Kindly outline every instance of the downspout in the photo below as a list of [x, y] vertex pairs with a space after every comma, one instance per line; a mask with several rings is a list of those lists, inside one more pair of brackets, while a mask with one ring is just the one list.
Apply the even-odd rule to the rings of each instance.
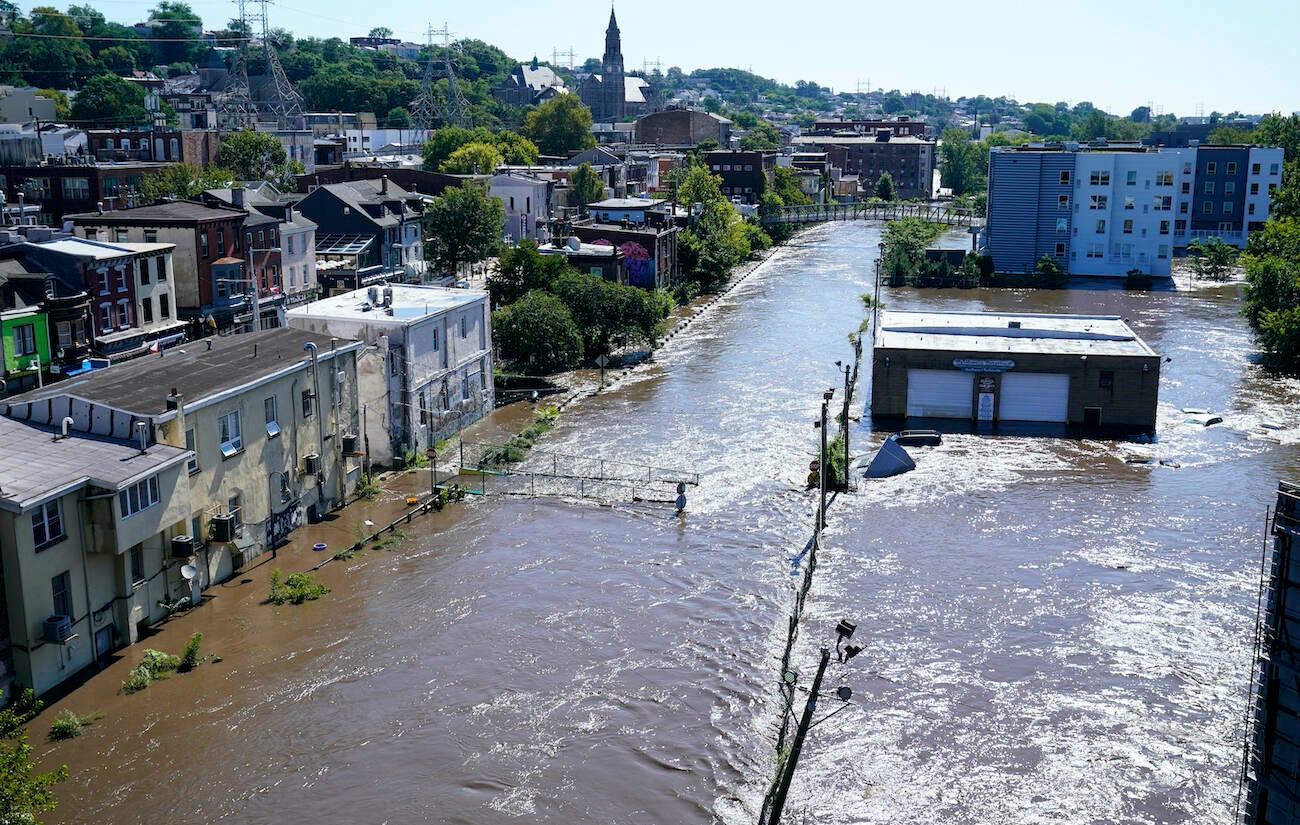
[[304, 345], [304, 350], [309, 352], [311, 361], [314, 399], [314, 413], [317, 417], [318, 439], [318, 459], [322, 462], [319, 466], [317, 474], [318, 508], [325, 503], [326, 497], [323, 481], [324, 476], [323, 463], [324, 456], [323, 441], [323, 425], [317, 366], [318, 346], [313, 342], [309, 342]]

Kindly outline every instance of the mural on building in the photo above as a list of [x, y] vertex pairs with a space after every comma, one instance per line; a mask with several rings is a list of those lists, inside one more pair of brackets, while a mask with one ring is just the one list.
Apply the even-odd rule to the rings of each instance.
[[655, 262], [645, 247], [635, 242], [628, 241], [619, 247], [624, 256], [624, 266], [627, 276], [627, 284], [634, 286], [647, 289], [654, 289], [656, 285], [655, 274]]

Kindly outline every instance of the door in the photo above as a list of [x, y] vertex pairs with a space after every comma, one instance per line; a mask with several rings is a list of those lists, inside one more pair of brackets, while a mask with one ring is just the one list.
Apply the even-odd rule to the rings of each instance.
[[1009, 372], [1002, 376], [1001, 385], [999, 419], [1006, 421], [1027, 421], [1064, 423], [1068, 421], [1069, 376], [1064, 374], [1019, 373]]
[[968, 419], [972, 417], [974, 374], [953, 370], [933, 370], [909, 369], [906, 416], [913, 417], [948, 418]]

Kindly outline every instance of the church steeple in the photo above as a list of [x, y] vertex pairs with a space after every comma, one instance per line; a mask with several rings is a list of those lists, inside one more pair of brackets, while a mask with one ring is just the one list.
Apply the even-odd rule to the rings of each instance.
[[606, 35], [606, 43], [604, 61], [607, 65], [613, 59], [617, 61], [621, 69], [622, 61], [620, 31], [617, 22], [613, 5], [611, 3], [611, 13]]

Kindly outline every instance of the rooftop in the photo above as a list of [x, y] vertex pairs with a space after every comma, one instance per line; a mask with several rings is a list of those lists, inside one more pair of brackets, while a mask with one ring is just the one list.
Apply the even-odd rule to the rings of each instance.
[[370, 287], [328, 297], [286, 311], [288, 318], [323, 318], [396, 325], [409, 323], [456, 308], [487, 300], [488, 293], [476, 290], [416, 285], [389, 285], [381, 284], [374, 287], [383, 295], [384, 290], [391, 290], [393, 311], [391, 317], [370, 298]]
[[803, 135], [793, 138], [793, 143], [801, 145], [811, 145], [832, 144], [843, 145], [878, 144], [886, 145], [891, 144], [934, 145], [935, 141], [908, 135], [890, 135], [888, 140], [880, 140], [875, 135], [856, 133], [848, 134], [822, 135]]
[[645, 209], [650, 208], [663, 202], [655, 199], [632, 197], [612, 198], [588, 204], [587, 209]]
[[63, 254], [95, 260], [110, 260], [134, 255], [136, 251], [123, 245], [76, 238], [63, 239], [39, 242], [34, 245], [41, 248]]
[[1154, 357], [1155, 353], [1118, 316], [885, 311], [880, 314], [880, 328], [875, 338], [878, 348], [1021, 354], [1056, 354], [1141, 356]]
[[189, 452], [181, 448], [152, 444], [143, 455], [137, 445], [80, 433], [56, 439], [57, 430], [7, 418], [0, 418], [0, 441], [6, 445], [0, 456], [0, 508], [18, 512], [45, 499], [76, 489], [88, 483], [111, 490], [118, 490], [169, 465], [185, 460]]
[[[331, 338], [286, 327], [258, 333], [212, 337], [163, 350], [158, 356], [146, 356], [11, 398], [9, 403], [24, 402], [62, 396], [72, 396], [143, 416], [160, 415], [167, 411], [166, 398], [171, 388], [176, 388], [188, 405], [242, 386], [295, 365], [306, 366], [310, 360], [304, 348], [307, 343], [315, 343], [322, 354], [328, 354]], [[353, 342], [343, 341], [335, 344], [340, 349]]]
[[189, 222], [211, 219], [223, 219], [246, 216], [245, 210], [224, 206], [210, 206], [199, 202], [182, 200], [158, 203], [154, 205], [109, 211], [75, 214], [64, 216], [69, 220], [79, 223], [98, 223], [131, 225], [143, 222], [166, 221]]

